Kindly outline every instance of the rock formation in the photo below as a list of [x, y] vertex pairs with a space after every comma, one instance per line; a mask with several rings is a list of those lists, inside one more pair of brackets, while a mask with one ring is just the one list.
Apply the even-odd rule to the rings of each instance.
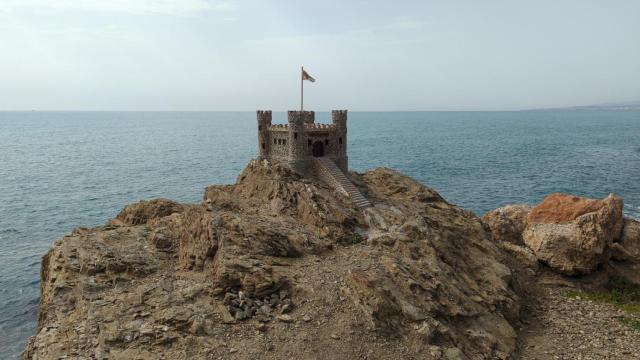
[[522, 235], [527, 225], [527, 218], [532, 207], [527, 205], [508, 205], [491, 211], [484, 215], [482, 219], [489, 227], [493, 236], [496, 241], [505, 242], [521, 245], [523, 244]]
[[628, 261], [638, 263], [640, 263], [640, 221], [625, 218], [623, 224], [623, 231], [619, 242], [614, 243], [611, 245], [612, 251], [612, 259], [620, 261]]
[[533, 253], [537, 259], [556, 271], [568, 275], [590, 274], [600, 265], [608, 261], [611, 253], [616, 260], [627, 260], [637, 257], [639, 252], [637, 240], [639, 232], [638, 222], [622, 218], [623, 202], [621, 198], [611, 195], [604, 199], [588, 199], [570, 195], [556, 193], [548, 196], [539, 204], [534, 207], [523, 205], [510, 205], [487, 213], [482, 219], [491, 231], [494, 239], [502, 248], [518, 258], [521, 263], [532, 265], [528, 251], [520, 246], [524, 243]]
[[327, 359], [506, 359], [513, 355], [517, 344], [513, 325], [518, 317], [520, 302], [510, 285], [512, 272], [498, 260], [504, 255], [478, 217], [447, 202], [434, 191], [395, 171], [381, 168], [361, 175], [353, 174], [351, 179], [375, 206], [360, 212], [348, 198], [319, 183], [304, 178], [274, 162], [252, 161], [232, 185], [207, 187], [202, 204], [180, 204], [162, 199], [131, 204], [107, 224], [90, 229], [79, 228], [56, 242], [43, 259], [41, 275], [41, 299], [37, 333], [29, 340], [23, 359], [91, 358], [98, 359], [234, 359], [309, 359], [321, 356]]
[[522, 236], [526, 245], [533, 250], [537, 258], [556, 270], [567, 275], [587, 274], [592, 272], [606, 260], [605, 251], [614, 241], [620, 238], [622, 227], [622, 212], [623, 204], [622, 199], [611, 195], [603, 200], [596, 200], [584, 199], [569, 195], [559, 194], [553, 194], [545, 198], [543, 202], [532, 209], [527, 219], [528, 225]]

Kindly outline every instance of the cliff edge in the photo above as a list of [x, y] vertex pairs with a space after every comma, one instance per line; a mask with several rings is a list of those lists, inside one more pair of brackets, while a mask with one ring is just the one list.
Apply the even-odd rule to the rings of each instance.
[[502, 252], [481, 220], [471, 213], [446, 202], [438, 193], [395, 171], [383, 168], [360, 174], [351, 174], [352, 181], [374, 206], [361, 211], [347, 198], [322, 184], [301, 177], [276, 163], [252, 161], [239, 176], [235, 185], [208, 186], [201, 204], [183, 204], [161, 199], [130, 204], [104, 226], [77, 229], [57, 241], [43, 259], [41, 275], [41, 299], [37, 333], [29, 340], [23, 359], [57, 359], [63, 357], [101, 359], [385, 359], [508, 359], [517, 350], [514, 326], [519, 316], [520, 300], [511, 287], [512, 273], [501, 261]]

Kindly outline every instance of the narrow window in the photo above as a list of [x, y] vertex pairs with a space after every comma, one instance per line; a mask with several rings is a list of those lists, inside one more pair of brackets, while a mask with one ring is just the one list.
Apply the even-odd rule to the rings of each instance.
[[286, 146], [286, 140], [284, 139], [282, 141], [284, 146], [285, 144]]
[[294, 139], [297, 139], [298, 136], [297, 132], [294, 132]]
[[329, 144], [329, 140], [327, 138], [325, 141], [325, 145], [328, 145]]
[[258, 130], [261, 131], [262, 130], [262, 126], [260, 125], [259, 124]]
[[274, 144], [277, 144], [277, 139], [274, 138]]
[[308, 142], [308, 146], [312, 146], [312, 142], [309, 138]]
[[342, 139], [340, 136], [339, 140], [339, 144], [342, 144]]
[[263, 150], [266, 149], [265, 143], [262, 143], [262, 148]]

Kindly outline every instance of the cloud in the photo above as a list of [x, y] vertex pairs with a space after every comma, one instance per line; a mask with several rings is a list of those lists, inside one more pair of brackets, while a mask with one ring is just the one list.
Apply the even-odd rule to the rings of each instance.
[[10, 11], [22, 8], [34, 8], [93, 11], [102, 12], [115, 12], [135, 14], [158, 14], [177, 15], [201, 12], [217, 12], [230, 10], [231, 6], [230, 2], [209, 0], [0, 0], [0, 11]]

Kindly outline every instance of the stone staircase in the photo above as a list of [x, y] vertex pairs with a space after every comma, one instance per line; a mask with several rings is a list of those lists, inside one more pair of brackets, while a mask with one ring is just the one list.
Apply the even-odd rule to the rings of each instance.
[[368, 199], [365, 198], [351, 181], [346, 176], [343, 172], [330, 158], [322, 157], [318, 157], [313, 159], [315, 173], [321, 180], [348, 196], [358, 208], [362, 209], [373, 206]]

